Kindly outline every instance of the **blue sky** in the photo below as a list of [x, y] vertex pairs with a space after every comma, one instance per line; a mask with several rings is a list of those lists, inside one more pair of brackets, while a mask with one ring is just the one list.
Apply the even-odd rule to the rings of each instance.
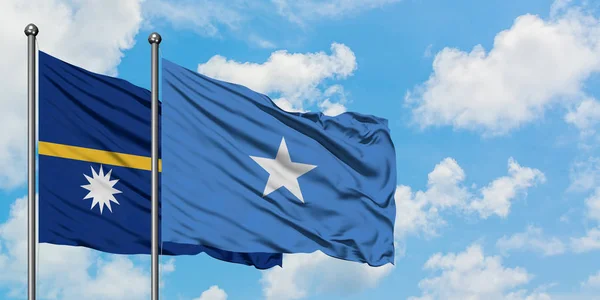
[[[397, 156], [396, 265], [377, 268], [336, 260], [318, 253], [285, 256], [283, 269], [264, 271], [217, 261], [205, 256], [163, 258], [162, 299], [600, 299], [600, 139], [597, 133], [600, 122], [600, 5], [591, 1], [465, 1], [417, 0], [231, 1], [226, 5], [219, 1], [111, 0], [99, 4], [94, 1], [5, 1], [0, 4], [0, 34], [6, 43], [0, 49], [0, 86], [3, 90], [0, 143], [0, 270], [0, 299], [23, 299], [26, 285], [24, 203], [25, 187], [25, 38], [22, 31], [27, 22], [35, 22], [40, 28], [39, 49], [95, 72], [117, 76], [143, 87], [149, 88], [150, 50], [146, 37], [155, 30], [162, 35], [161, 54], [165, 58], [209, 76], [240, 83], [271, 96], [283, 109], [322, 112], [330, 114], [352, 111], [388, 118]], [[147, 299], [149, 295], [149, 260], [144, 257], [111, 256], [80, 248], [42, 245], [40, 252], [40, 291], [44, 299]]]

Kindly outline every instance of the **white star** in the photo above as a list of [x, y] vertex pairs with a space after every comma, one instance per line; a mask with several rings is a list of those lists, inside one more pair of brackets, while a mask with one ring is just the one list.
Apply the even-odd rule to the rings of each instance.
[[280, 188], [280, 187], [284, 187], [288, 190], [301, 201], [304, 203], [304, 201], [297, 178], [318, 166], [314, 165], [296, 163], [292, 162], [289, 153], [284, 137], [282, 139], [275, 159], [264, 158], [251, 156], [250, 157], [270, 174], [263, 193], [263, 197]]
[[94, 198], [90, 209], [93, 209], [98, 203], [100, 209], [101, 215], [105, 204], [112, 213], [112, 210], [110, 201], [114, 202], [119, 204], [114, 195], [122, 192], [112, 187], [119, 181], [117, 180], [110, 180], [112, 171], [111, 169], [105, 176], [101, 165], [99, 173], [98, 175], [92, 167], [91, 167], [93, 178], [83, 174], [86, 178], [90, 184], [86, 185], [82, 185], [81, 187], [86, 189], [90, 192], [82, 199]]

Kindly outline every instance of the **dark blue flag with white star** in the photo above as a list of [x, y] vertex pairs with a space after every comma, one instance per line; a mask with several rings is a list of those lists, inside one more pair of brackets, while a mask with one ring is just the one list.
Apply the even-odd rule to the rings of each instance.
[[395, 191], [396, 179], [395, 152], [385, 119], [351, 112], [332, 117], [317, 113], [289, 113], [278, 108], [268, 97], [241, 86], [212, 79], [163, 59], [163, 175], [163, 233], [165, 238], [174, 242], [206, 245], [230, 251], [257, 252], [310, 253], [318, 250], [333, 257], [378, 266], [393, 262], [394, 254]]
[[[151, 176], [150, 167], [151, 125], [150, 92], [123, 80], [93, 73], [64, 62], [45, 53], [39, 52], [39, 242], [63, 245], [82, 246], [110, 253], [125, 254], [150, 254], [151, 236]], [[282, 264], [282, 253], [242, 253], [225, 251], [205, 245], [172, 242], [162, 238], [159, 244], [162, 255], [191, 255], [204, 252], [215, 258], [230, 262], [256, 266], [262, 269]]]

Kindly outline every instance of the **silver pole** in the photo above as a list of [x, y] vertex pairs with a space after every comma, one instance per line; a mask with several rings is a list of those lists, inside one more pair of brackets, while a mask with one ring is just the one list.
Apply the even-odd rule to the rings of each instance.
[[162, 39], [158, 33], [152, 33], [148, 39], [152, 49], [151, 58], [151, 105], [152, 125], [151, 133], [152, 137], [151, 146], [151, 151], [152, 193], [152, 218], [151, 265], [151, 271], [152, 275], [151, 284], [151, 300], [159, 300], [159, 256], [158, 258], [159, 243], [158, 196], [158, 67], [159, 63], [158, 56], [159, 45]]
[[28, 39], [28, 106], [28, 201], [28, 300], [36, 300], [36, 246], [37, 242], [36, 233], [36, 181], [36, 167], [35, 163], [36, 153], [36, 37], [39, 31], [36, 25], [30, 24], [25, 27], [24, 32]]

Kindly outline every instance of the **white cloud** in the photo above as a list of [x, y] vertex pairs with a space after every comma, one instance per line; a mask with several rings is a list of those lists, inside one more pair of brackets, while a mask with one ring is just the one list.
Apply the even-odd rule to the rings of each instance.
[[[327, 97], [323, 101], [318, 104], [318, 106], [323, 112], [323, 114], [330, 116], [336, 116], [343, 113], [347, 111], [345, 104], [347, 101], [343, 86], [339, 85], [334, 85], [326, 89], [324, 93], [324, 97]], [[331, 99], [336, 97], [340, 99], [336, 102], [332, 102]]]
[[453, 158], [446, 158], [436, 165], [432, 172], [428, 174], [427, 191], [422, 191], [412, 192], [410, 187], [402, 185], [398, 186], [395, 195], [397, 212], [395, 227], [395, 234], [400, 239], [409, 234], [422, 232], [427, 236], [436, 236], [438, 228], [447, 224], [439, 215], [439, 211], [455, 207], [464, 207], [470, 195], [467, 189], [461, 184], [465, 177], [464, 171]]
[[278, 98], [273, 100], [274, 103], [280, 108], [288, 112], [298, 112], [302, 113], [307, 112], [307, 111], [301, 108], [298, 108], [293, 105], [288, 99], [284, 98]]
[[371, 267], [366, 264], [344, 261], [330, 257], [318, 251], [310, 254], [296, 254], [284, 256], [285, 268], [277, 267], [264, 271], [260, 281], [263, 286], [263, 293], [267, 300], [283, 300], [302, 299], [314, 293], [330, 293], [344, 295], [362, 291], [366, 289], [373, 288], [386, 276], [393, 270], [394, 266], [390, 264], [378, 267]]
[[[580, 253], [600, 250], [600, 227], [588, 229], [585, 236], [571, 238], [571, 248], [576, 253]], [[588, 196], [584, 201], [585, 205], [587, 218], [596, 222], [600, 226], [600, 187], [596, 187], [593, 193]], [[573, 183], [579, 182], [579, 186], [582, 186], [586, 188], [591, 188], [591, 183], [599, 179], [598, 178], [589, 178], [599, 175], [597, 174], [591, 176], [589, 171], [584, 171], [583, 173], [588, 175], [582, 175], [579, 180]]]
[[321, 86], [325, 80], [340, 80], [352, 75], [357, 66], [355, 56], [351, 49], [343, 44], [333, 43], [331, 47], [331, 55], [322, 52], [310, 53], [292, 53], [282, 50], [273, 52], [265, 63], [243, 63], [228, 59], [219, 55], [214, 56], [205, 63], [198, 66], [198, 72], [214, 78], [243, 85], [258, 92], [285, 99], [279, 101], [281, 107], [290, 107], [294, 110], [303, 110], [305, 105], [311, 105], [329, 98], [332, 103], [331, 97], [340, 95], [340, 88], [336, 85], [328, 87], [323, 93]]
[[343, 113], [347, 110], [345, 106], [343, 104], [330, 102], [328, 98], [326, 100], [319, 104], [319, 106], [323, 112], [323, 114], [330, 116], [336, 116]]
[[167, 21], [173, 28], [190, 30], [204, 36], [223, 38], [228, 31], [238, 38], [240, 37], [255, 46], [266, 49], [276, 48], [276, 44], [252, 31], [250, 24], [266, 20], [270, 27], [273, 22], [281, 23], [281, 16], [298, 25], [305, 26], [307, 21], [336, 18], [366, 10], [377, 8], [401, 0], [370, 0], [366, 1], [356, 0], [319, 0], [295, 1], [283, 0], [261, 1], [233, 0], [224, 1], [214, 0], [144, 0], [143, 10], [146, 21], [144, 25], [149, 28], [160, 25], [160, 21]]
[[569, 8], [571, 4], [572, 0], [555, 0], [551, 6], [550, 11], [550, 15], [554, 17], [555, 16], [563, 12]]
[[600, 271], [599, 271], [594, 275], [590, 275], [586, 281], [581, 283], [582, 287], [587, 288], [596, 289], [600, 289]]
[[154, 0], [147, 0], [144, 6], [144, 14], [155, 23], [163, 19], [167, 21], [176, 29], [189, 29], [194, 31], [199, 34], [207, 36], [216, 36], [220, 35], [219, 26], [225, 26], [230, 29], [238, 29], [247, 18], [241, 13], [242, 9], [240, 1], [234, 1], [222, 2], [211, 0], [193, 0], [176, 1]]
[[396, 190], [397, 213], [395, 233], [398, 237], [421, 232], [428, 236], [437, 236], [437, 229], [447, 224], [440, 215], [440, 211], [453, 210], [466, 213], [478, 213], [481, 218], [486, 218], [493, 214], [505, 218], [509, 214], [511, 205], [519, 193], [526, 195], [525, 191], [536, 184], [544, 181], [544, 174], [539, 170], [521, 166], [511, 157], [508, 161], [508, 176], [497, 178], [477, 192], [473, 188], [469, 188], [464, 184], [465, 172], [453, 158], [446, 158], [436, 166], [428, 176], [427, 190], [423, 191], [412, 192], [410, 187], [401, 185]]
[[481, 190], [483, 197], [475, 200], [470, 203], [470, 209], [478, 212], [482, 218], [486, 218], [493, 214], [495, 214], [501, 217], [506, 217], [510, 211], [511, 201], [519, 193], [526, 193], [527, 189], [540, 183], [544, 183], [546, 179], [543, 173], [539, 170], [521, 166], [511, 157], [508, 162], [508, 170], [509, 176], [504, 176], [495, 180]]
[[587, 231], [586, 236], [581, 237], [577, 238], [571, 238], [571, 246], [572, 250], [576, 253], [580, 253], [592, 251], [596, 250], [600, 250], [600, 228], [594, 228]]
[[[345, 104], [348, 102], [346, 96], [346, 94], [342, 85], [337, 84], [335, 85], [329, 86], [322, 95], [326, 98], [321, 102], [318, 105], [325, 115], [331, 116], [335, 116], [343, 113], [347, 111]], [[337, 99], [333, 101], [332, 99]]]
[[580, 103], [575, 109], [566, 114], [565, 121], [574, 125], [580, 130], [583, 136], [591, 136], [596, 132], [596, 128], [599, 123], [600, 125], [600, 102], [594, 99], [586, 99]]
[[[409, 234], [416, 234], [422, 232], [425, 236], [429, 237], [437, 235], [437, 229], [447, 224], [439, 215], [438, 209], [430, 204], [428, 198], [422, 196], [418, 197], [413, 195], [410, 187], [401, 185], [397, 187], [395, 194], [397, 209], [395, 227], [395, 235], [401, 239]], [[419, 191], [416, 195], [423, 195], [423, 192]]]
[[271, 0], [275, 5], [279, 13], [287, 18], [291, 21], [302, 25], [309, 20], [314, 20], [318, 18], [339, 18], [343, 16], [356, 13], [360, 11], [378, 8], [388, 4], [399, 2], [401, 0], [371, 0], [367, 1], [361, 0], [307, 0], [303, 1], [285, 0]]
[[[34, 0], [30, 1], [10, 0], [2, 0], [0, 6], [0, 38], [5, 46], [0, 49], [0, 69], [5, 71], [0, 74], [0, 89], [4, 93], [0, 100], [0, 128], [4, 128], [0, 133], [0, 188], [12, 188], [25, 182], [25, 170], [27, 101], [26, 86], [26, 37], [23, 31], [27, 23], [34, 22], [39, 28], [38, 43], [41, 50], [95, 72], [115, 75], [124, 50], [131, 48], [141, 23], [141, 0], [74, 1], [62, 0]], [[101, 33], [102, 38], [97, 37]]]
[[[502, 300], [548, 300], [555, 299], [555, 297], [548, 294], [548, 293], [544, 292], [540, 292], [534, 291], [534, 292], [530, 294], [525, 290], [520, 290], [516, 292], [512, 292], [506, 295]], [[570, 300], [574, 300], [576, 299], [570, 298]]]
[[450, 253], [443, 255], [441, 253], [433, 254], [425, 264], [423, 268], [437, 274], [419, 281], [419, 287], [422, 291], [422, 296], [418, 298], [414, 297], [408, 298], [413, 300], [420, 299], [470, 299], [474, 300], [479, 299], [549, 299], [548, 295], [538, 292], [528, 295], [525, 290], [513, 291], [511, 290], [526, 284], [532, 279], [532, 275], [520, 267], [511, 268], [503, 266], [502, 259], [498, 256], [485, 256], [480, 245], [474, 244], [458, 254]]
[[255, 34], [251, 34], [248, 38], [250, 42], [251, 42], [261, 48], [268, 49], [276, 48], [276, 44], [271, 41], [265, 39]]
[[[289, 21], [302, 26], [306, 25], [305, 21], [310, 20], [335, 18], [383, 6], [389, 3], [397, 2], [401, 0], [376, 0], [362, 1], [358, 0], [294, 1], [283, 0], [261, 1], [233, 0], [224, 1], [214, 0], [144, 0], [143, 10], [146, 21], [144, 25], [149, 28], [160, 25], [160, 21], [165, 21], [175, 28], [190, 30], [204, 36], [222, 38], [227, 31], [238, 37], [241, 37], [251, 44], [266, 49], [271, 49], [276, 47], [275, 43], [258, 35], [250, 29], [249, 24], [266, 20], [270, 22], [281, 22], [279, 16], [283, 16]], [[260, 18], [256, 18], [258, 14]]]
[[587, 210], [587, 216], [591, 219], [596, 220], [600, 225], [600, 187], [596, 188], [595, 193], [586, 198], [585, 203]]
[[423, 57], [428, 58], [432, 56], [433, 54], [432, 52], [433, 44], [431, 44], [427, 46], [423, 54]]
[[464, 181], [465, 177], [464, 171], [453, 158], [447, 158], [438, 164], [437, 164], [432, 172], [428, 174], [428, 189], [425, 194], [433, 206], [444, 208], [463, 205], [466, 200], [469, 196], [467, 189], [459, 184]]
[[561, 254], [565, 252], [566, 248], [563, 242], [557, 238], [553, 237], [545, 237], [541, 228], [532, 226], [528, 226], [525, 232], [515, 234], [510, 237], [504, 236], [497, 241], [496, 246], [500, 251], [505, 252], [516, 250], [527, 250], [539, 252], [546, 256], [551, 256]]
[[200, 297], [193, 299], [196, 300], [227, 300], [227, 296], [226, 292], [222, 289], [221, 290], [218, 286], [214, 285], [215, 286], [212, 286], [201, 294]]
[[568, 189], [570, 191], [576, 191], [583, 192], [588, 191], [595, 188], [600, 185], [600, 157], [590, 157], [584, 161], [578, 161], [574, 163], [571, 167], [570, 171], [570, 175], [571, 183]]
[[[104, 261], [99, 258], [97, 264], [98, 271], [85, 277], [79, 284], [73, 285], [73, 282], [57, 283], [56, 280], [51, 288], [56, 289], [57, 295], [62, 295], [58, 298], [65, 299], [148, 299], [150, 286], [148, 274], [142, 268], [135, 266], [130, 259], [116, 255], [108, 261]], [[56, 255], [64, 255], [64, 251], [58, 249]], [[81, 273], [86, 271], [79, 266], [72, 266], [75, 268], [80, 268]], [[58, 288], [62, 287], [62, 293]], [[65, 272], [70, 272], [66, 269]]]
[[[38, 289], [42, 298], [74, 299], [148, 299], [150, 290], [150, 277], [147, 269], [136, 266], [128, 256], [116, 255], [99, 256], [99, 252], [82, 247], [75, 247], [46, 244], [39, 244], [38, 275]], [[27, 283], [26, 279], [27, 265], [27, 205], [26, 198], [19, 198], [12, 204], [9, 219], [4, 223], [0, 225], [0, 278], [0, 285], [9, 288], [9, 297], [21, 297], [25, 295]], [[161, 267], [164, 276], [174, 270], [173, 260], [171, 260]]]
[[570, 103], [583, 100], [585, 96], [582, 88], [586, 80], [594, 73], [600, 70], [600, 22], [595, 17], [585, 14], [582, 9], [567, 8], [559, 2], [554, 7], [552, 17], [546, 21], [537, 16], [528, 14], [517, 17], [512, 27], [497, 34], [494, 40], [493, 48], [487, 53], [481, 45], [475, 46], [470, 53], [453, 48], [445, 48], [436, 55], [433, 64], [433, 72], [428, 80], [407, 94], [405, 98], [407, 104], [412, 106], [414, 121], [423, 128], [431, 126], [450, 125], [457, 129], [463, 129], [481, 132], [485, 135], [501, 135], [542, 117], [546, 111], [555, 103]]

